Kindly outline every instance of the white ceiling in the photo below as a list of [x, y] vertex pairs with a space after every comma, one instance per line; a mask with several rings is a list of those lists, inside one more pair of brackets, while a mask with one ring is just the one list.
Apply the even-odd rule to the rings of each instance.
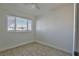
[[31, 8], [28, 4], [27, 6], [27, 2], [26, 4], [22, 3], [8, 3], [10, 4], [7, 3], [5, 4], [0, 4], [0, 6], [2, 6], [5, 10], [5, 8], [8, 9], [16, 10], [21, 12], [28, 13], [34, 16], [43, 15], [50, 12], [55, 9], [65, 5], [69, 5], [70, 4], [64, 3], [37, 3], [40, 8], [40, 11], [39, 9], [35, 9]]

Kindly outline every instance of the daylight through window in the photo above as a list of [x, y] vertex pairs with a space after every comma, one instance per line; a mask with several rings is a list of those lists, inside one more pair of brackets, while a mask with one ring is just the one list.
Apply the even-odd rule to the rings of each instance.
[[11, 16], [6, 17], [8, 18], [8, 31], [31, 31], [32, 29], [32, 20], [19, 17]]

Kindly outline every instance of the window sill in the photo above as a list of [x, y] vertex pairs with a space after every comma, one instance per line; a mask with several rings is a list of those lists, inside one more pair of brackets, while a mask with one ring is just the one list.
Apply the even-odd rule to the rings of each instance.
[[16, 31], [18, 30], [14, 31], [9, 30], [8, 32], [14, 32], [18, 33], [22, 32], [20, 33], [24, 32], [22, 33], [26, 32], [24, 33], [32, 32], [32, 30], [30, 31]]

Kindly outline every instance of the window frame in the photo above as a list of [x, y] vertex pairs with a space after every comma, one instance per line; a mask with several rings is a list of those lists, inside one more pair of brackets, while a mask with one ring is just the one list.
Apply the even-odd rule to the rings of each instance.
[[[31, 24], [31, 30], [28, 30], [28, 20], [31, 20], [32, 21], [32, 19], [27, 17], [27, 18], [19, 16], [12, 15], [8, 15], [6, 16], [7, 20], [7, 28], [8, 32], [32, 32], [32, 22]], [[23, 31], [16, 30], [16, 17], [19, 17], [27, 20], [27, 30], [21, 30]], [[13, 30], [8, 30], [8, 17], [11, 16], [15, 17], [15, 21], [14, 19], [15, 23], [15, 29]]]

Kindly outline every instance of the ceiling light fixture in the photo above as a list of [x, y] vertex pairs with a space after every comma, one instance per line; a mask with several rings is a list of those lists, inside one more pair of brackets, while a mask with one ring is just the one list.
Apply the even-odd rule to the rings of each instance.
[[40, 9], [40, 8], [37, 3], [24, 3], [24, 5], [28, 5], [32, 7], [30, 8]]

